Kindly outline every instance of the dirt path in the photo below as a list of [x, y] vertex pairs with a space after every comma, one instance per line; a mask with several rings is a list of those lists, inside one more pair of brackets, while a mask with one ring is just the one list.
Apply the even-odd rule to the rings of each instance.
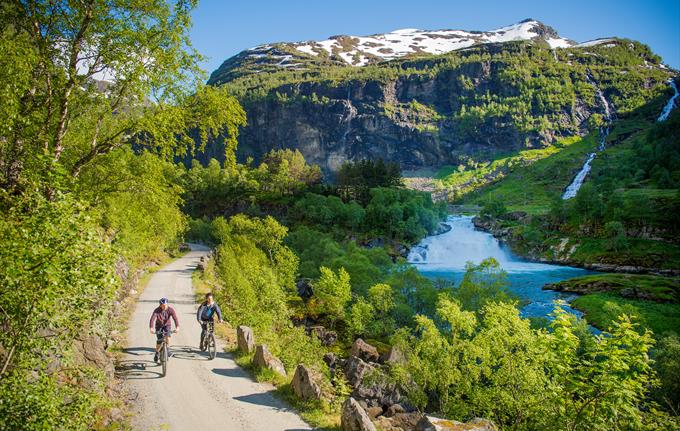
[[[136, 430], [176, 430], [180, 431], [241, 430], [311, 430], [312, 428], [282, 402], [272, 395], [272, 386], [253, 382], [245, 371], [238, 367], [230, 355], [223, 352], [222, 345], [218, 342], [218, 354], [214, 360], [208, 360], [207, 355], [197, 349], [200, 333], [200, 327], [194, 318], [197, 306], [192, 288], [191, 274], [199, 260], [208, 250], [203, 246], [192, 246], [192, 251], [155, 273], [139, 299], [130, 321], [127, 335], [128, 347], [125, 351], [117, 373], [126, 380], [134, 401], [132, 424]], [[153, 347], [155, 343], [155, 336], [149, 333], [148, 324], [151, 313], [162, 296], [167, 297], [179, 316], [181, 331], [173, 336], [171, 344], [174, 354], [168, 364], [168, 372], [165, 378], [160, 377], [160, 367], [153, 362]]]

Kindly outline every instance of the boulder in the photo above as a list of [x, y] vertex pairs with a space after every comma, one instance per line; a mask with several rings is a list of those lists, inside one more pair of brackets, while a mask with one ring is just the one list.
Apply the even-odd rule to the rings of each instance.
[[379, 407], [375, 406], [377, 407], [368, 407], [364, 409], [370, 418], [373, 419], [383, 414], [383, 407]]
[[320, 378], [313, 371], [301, 364], [300, 363], [297, 367], [291, 383], [294, 391], [297, 396], [302, 399], [321, 399], [322, 395], [321, 387], [318, 382]]
[[351, 355], [355, 356], [365, 361], [370, 362], [374, 362], [378, 361], [380, 355], [377, 349], [373, 346], [367, 343], [360, 338], [358, 338], [354, 343], [351, 350]]
[[328, 347], [332, 345], [336, 342], [338, 337], [336, 332], [328, 330], [324, 327], [320, 325], [316, 325], [308, 328], [308, 332], [315, 335], [319, 339], [323, 345]]
[[296, 288], [299, 296], [305, 301], [309, 299], [313, 296], [313, 288], [311, 283], [311, 279], [307, 278], [301, 278], [296, 283]]
[[404, 413], [406, 412], [403, 406], [399, 404], [393, 404], [387, 408], [386, 413], [385, 411], [385, 416], [390, 417], [394, 416], [399, 413]]
[[381, 355], [380, 360], [383, 363], [394, 364], [405, 363], [406, 361], [405, 355], [403, 353], [398, 347], [392, 346], [389, 351], [385, 354]]
[[364, 375], [375, 368], [373, 366], [365, 362], [361, 359], [355, 356], [351, 356], [344, 362], [344, 372], [347, 379], [350, 384], [355, 387], [359, 385], [363, 379]]
[[257, 367], [269, 369], [283, 376], [286, 376], [285, 368], [282, 362], [277, 358], [270, 353], [266, 345], [257, 345], [253, 362]]
[[239, 325], [237, 328], [237, 342], [238, 348], [241, 352], [246, 353], [251, 353], [254, 349], [254, 335], [252, 330], [250, 327]]
[[367, 413], [354, 398], [350, 397], [342, 404], [341, 427], [343, 431], [376, 431], [376, 427], [371, 421]]
[[375, 421], [381, 431], [411, 431], [416, 429], [416, 426], [423, 416], [423, 414], [418, 412], [414, 412], [410, 413], [399, 413], [391, 417], [379, 416]]
[[416, 431], [487, 431], [498, 431], [495, 425], [489, 420], [479, 418], [475, 418], [468, 422], [464, 423], [453, 420], [438, 418], [424, 415], [416, 425]]
[[[73, 359], [76, 364], [89, 366], [103, 371], [109, 380], [113, 378], [115, 370], [113, 361], [106, 349], [105, 341], [97, 335], [84, 333], [74, 340], [73, 345]], [[61, 365], [60, 360], [56, 358], [47, 368], [51, 371], [56, 371]]]

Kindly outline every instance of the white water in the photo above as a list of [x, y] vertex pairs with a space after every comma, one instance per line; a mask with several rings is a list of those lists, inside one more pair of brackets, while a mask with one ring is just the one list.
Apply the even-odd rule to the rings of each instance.
[[[601, 138], [597, 151], [589, 154], [586, 161], [569, 186], [565, 190], [562, 196], [563, 201], [575, 197], [578, 191], [582, 185], [591, 169], [591, 163], [595, 157], [597, 152], [604, 150], [606, 143], [606, 138], [609, 133], [609, 127], [604, 127], [599, 129]], [[609, 123], [613, 117], [611, 107], [598, 86], [589, 74], [587, 74], [586, 79], [596, 90], [596, 94], [604, 111], [604, 119], [606, 123]]]
[[[452, 229], [444, 234], [427, 237], [410, 250], [408, 262], [417, 266], [420, 272], [431, 278], [443, 278], [457, 283], [461, 281], [465, 273], [465, 267], [468, 262], [478, 264], [484, 259], [492, 257], [498, 261], [502, 269], [507, 272], [507, 278], [510, 290], [529, 303], [522, 308], [522, 315], [541, 317], [549, 315], [554, 308], [556, 300], [570, 301], [575, 295], [540, 289], [543, 285], [578, 276], [589, 274], [591, 272], [578, 268], [531, 262], [516, 257], [495, 238], [491, 234], [476, 230], [470, 216], [450, 216], [446, 222]], [[565, 307], [571, 312], [580, 315], [578, 311]]]
[[672, 78], [669, 82], [670, 86], [674, 89], [674, 94], [664, 107], [660, 115], [657, 120], [659, 122], [665, 121], [669, 116], [671, 112], [675, 106], [675, 101], [678, 97], [680, 95], [677, 86]]

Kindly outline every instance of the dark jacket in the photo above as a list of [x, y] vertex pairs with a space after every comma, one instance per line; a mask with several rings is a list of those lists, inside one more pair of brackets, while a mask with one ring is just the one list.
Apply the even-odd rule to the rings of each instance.
[[221, 321], [222, 319], [222, 314], [221, 310], [217, 304], [218, 303], [213, 303], [211, 307], [206, 303], [208, 302], [203, 302], [200, 306], [197, 311], [196, 317], [198, 321], [213, 321], [215, 313]]

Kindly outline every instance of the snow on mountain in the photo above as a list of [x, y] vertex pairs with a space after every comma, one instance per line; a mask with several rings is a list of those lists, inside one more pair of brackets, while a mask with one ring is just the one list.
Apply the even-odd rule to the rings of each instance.
[[[576, 45], [573, 41], [560, 37], [555, 30], [535, 20], [529, 19], [513, 25], [486, 32], [455, 30], [440, 30], [432, 31], [416, 29], [402, 29], [383, 34], [367, 36], [334, 36], [324, 41], [311, 41], [286, 44], [304, 55], [340, 58], [349, 65], [360, 66], [420, 53], [441, 54], [480, 44], [505, 42], [521, 40], [536, 40], [541, 39], [547, 42], [551, 48], [564, 48]], [[272, 49], [273, 45], [263, 45], [253, 49], [258, 52]]]

